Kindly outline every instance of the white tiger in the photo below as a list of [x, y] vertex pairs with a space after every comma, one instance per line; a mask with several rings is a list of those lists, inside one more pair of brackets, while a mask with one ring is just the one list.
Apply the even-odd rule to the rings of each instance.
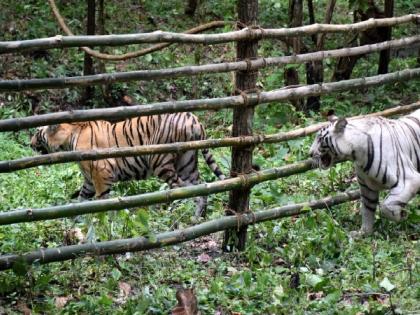
[[331, 123], [318, 132], [309, 152], [317, 166], [323, 169], [329, 168], [337, 160], [350, 160], [354, 162], [357, 177], [361, 192], [361, 203], [362, 225], [360, 231], [352, 232], [353, 237], [369, 235], [373, 232], [374, 215], [379, 199], [379, 190], [391, 190], [380, 206], [381, 213], [384, 217], [397, 222], [406, 217], [406, 212], [402, 210], [408, 202], [420, 191], [420, 109], [408, 115], [395, 120], [391, 120], [382, 117], [362, 118], [348, 121], [343, 118], [338, 119], [334, 116], [330, 119]]

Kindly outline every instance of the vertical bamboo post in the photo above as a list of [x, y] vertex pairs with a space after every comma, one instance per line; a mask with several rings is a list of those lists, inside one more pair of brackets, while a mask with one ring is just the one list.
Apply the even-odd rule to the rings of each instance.
[[[233, 125], [232, 136], [237, 136], [252, 135], [252, 124], [254, 113], [254, 109], [253, 104], [246, 104], [246, 96], [244, 96], [245, 103], [243, 108], [235, 108], [233, 115]], [[252, 171], [252, 157], [253, 147], [232, 148], [232, 157], [231, 176], [236, 176], [243, 173], [248, 173]], [[258, 14], [258, 0], [238, 0], [237, 4], [238, 18], [239, 22], [238, 24], [239, 28], [256, 26]], [[241, 213], [249, 211], [249, 203], [251, 188], [247, 188], [237, 189], [230, 192], [229, 201], [229, 207], [227, 214]], [[230, 251], [234, 248], [241, 250], [245, 248], [247, 232], [246, 226], [237, 229], [226, 230], [224, 235], [223, 248], [226, 251]], [[247, 91], [255, 89], [258, 71], [238, 71], [235, 80], [236, 93], [243, 93]], [[242, 41], [237, 42], [237, 60], [248, 60], [257, 57], [258, 45], [258, 39]]]

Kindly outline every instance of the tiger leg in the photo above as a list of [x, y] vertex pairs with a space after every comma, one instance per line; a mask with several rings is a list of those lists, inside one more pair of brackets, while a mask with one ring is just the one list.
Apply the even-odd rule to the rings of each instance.
[[174, 188], [186, 186], [182, 179], [179, 177], [175, 167], [175, 154], [165, 154], [163, 155], [157, 155], [154, 157], [154, 161], [150, 163], [153, 169], [154, 175], [165, 181], [171, 189]]
[[95, 195], [95, 189], [93, 184], [90, 180], [85, 177], [83, 185], [81, 189], [80, 190], [78, 198], [80, 200], [85, 200], [92, 199]]
[[360, 237], [372, 235], [375, 218], [375, 213], [379, 198], [379, 192], [371, 189], [365, 183], [361, 178], [358, 178], [361, 194], [361, 207], [360, 211], [362, 216], [362, 225], [360, 230], [351, 232], [351, 236], [355, 238]]
[[108, 160], [100, 160], [94, 162], [90, 161], [86, 161], [81, 163], [82, 164], [83, 172], [88, 174], [94, 188], [93, 190], [95, 193], [95, 199], [106, 199], [111, 189], [113, 182], [113, 174], [112, 169]]
[[420, 187], [420, 179], [417, 184], [412, 181], [407, 181], [390, 190], [389, 194], [381, 205], [380, 208], [381, 214], [388, 219], [395, 222], [399, 222], [404, 219], [405, 219], [407, 215], [406, 211], [403, 210], [406, 205], [417, 193]]
[[[180, 156], [177, 161], [177, 170], [178, 174], [186, 185], [196, 185], [201, 183], [200, 179], [200, 175], [198, 170], [198, 166], [197, 151], [187, 151]], [[200, 196], [195, 198], [196, 207], [195, 212], [195, 217], [204, 217], [206, 213], [207, 207], [207, 196]]]

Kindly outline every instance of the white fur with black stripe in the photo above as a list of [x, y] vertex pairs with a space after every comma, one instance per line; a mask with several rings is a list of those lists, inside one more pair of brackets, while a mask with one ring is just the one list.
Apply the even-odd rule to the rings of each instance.
[[408, 115], [395, 120], [381, 117], [363, 118], [348, 121], [343, 118], [338, 119], [334, 116], [331, 123], [326, 127], [319, 131], [310, 149], [310, 154], [317, 166], [323, 169], [329, 168], [337, 160], [350, 160], [354, 162], [356, 172], [361, 192], [361, 202], [362, 228], [353, 236], [362, 235], [369, 235], [373, 232], [374, 214], [379, 202], [379, 190], [389, 190], [389, 194], [380, 205], [381, 214], [388, 219], [398, 222], [406, 217], [405, 206], [420, 190], [420, 109]]

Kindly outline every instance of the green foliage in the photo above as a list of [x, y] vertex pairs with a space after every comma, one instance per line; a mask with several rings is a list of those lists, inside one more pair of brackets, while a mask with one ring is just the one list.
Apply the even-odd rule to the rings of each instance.
[[[0, 313], [15, 314], [23, 303], [35, 314], [165, 314], [176, 304], [175, 293], [178, 286], [194, 286], [202, 314], [237, 312], [243, 314], [405, 314], [418, 311], [418, 250], [419, 218], [417, 197], [409, 207], [411, 213], [406, 223], [396, 224], [377, 218], [374, 236], [358, 241], [349, 239], [348, 232], [361, 227], [357, 201], [322, 211], [310, 211], [304, 216], [266, 222], [249, 228], [248, 246], [243, 253], [224, 253], [220, 251], [221, 234], [174, 246], [146, 252], [104, 257], [91, 257], [46, 265], [17, 263], [12, 270], [0, 273]], [[158, 232], [185, 227], [195, 222], [192, 217], [195, 205], [192, 199], [172, 204], [172, 212], [167, 204], [64, 219], [12, 225], [0, 227], [0, 254], [22, 253], [39, 248], [55, 247], [67, 244], [65, 234], [78, 227], [89, 242], [143, 236], [153, 239]], [[123, 1], [105, 1], [107, 13], [106, 28], [108, 33], [128, 33], [157, 30], [183, 31], [205, 21], [219, 19], [235, 21], [235, 0], [201, 2], [195, 18], [186, 18], [183, 13], [185, 1]], [[34, 168], [8, 174], [0, 174], [0, 211], [22, 208], [35, 208], [67, 203], [82, 183], [82, 177], [75, 163]], [[284, 179], [259, 184], [252, 189], [251, 209], [255, 211], [276, 206], [316, 199], [335, 192], [357, 187], [351, 164], [347, 162], [327, 171], [316, 170]], [[230, 73], [152, 82], [113, 83], [111, 93], [116, 97], [121, 90], [132, 96], [137, 103], [174, 99], [217, 97], [230, 95], [233, 89], [233, 81]], [[417, 101], [419, 93], [418, 81], [410, 81], [379, 87], [365, 91], [351, 91], [322, 97], [322, 111], [334, 108], [339, 116], [347, 116], [379, 110], [404, 102]], [[4, 0], [0, 7], [0, 40], [26, 39], [51, 36], [61, 33], [53, 19], [46, 1], [16, 1]], [[106, 64], [106, 72], [152, 69], [235, 60], [234, 44], [208, 46], [187, 46], [177, 45], [131, 61]], [[23, 78], [72, 76], [82, 74], [84, 54], [77, 49], [49, 50], [45, 58], [35, 58], [29, 53], [22, 56], [11, 55], [2, 63], [1, 76], [7, 78]], [[79, 103], [82, 89], [58, 90], [0, 94], [0, 119], [85, 106]], [[309, 125], [322, 119], [318, 114], [306, 118], [285, 101], [256, 107], [254, 121], [255, 133], [275, 133]], [[306, 158], [312, 138], [308, 137], [278, 144], [260, 145], [255, 150], [254, 161], [262, 168], [281, 166]], [[33, 155], [29, 147], [29, 134], [21, 133], [0, 134], [0, 161]], [[267, 27], [282, 27], [288, 25], [287, 2], [278, 0], [260, 0], [260, 25]], [[232, 123], [232, 110], [222, 110], [199, 114], [211, 138], [225, 137]], [[82, 2], [56, 1], [74, 33], [84, 33], [85, 6]], [[166, 189], [166, 185], [152, 178], [145, 181], [116, 184], [112, 192], [113, 197]], [[282, 68], [260, 70], [258, 85], [267, 90], [280, 88], [284, 85]], [[347, 8], [361, 8], [366, 1], [338, 1], [333, 23], [346, 23], [352, 21]], [[377, 53], [360, 60], [353, 73], [354, 77], [376, 75]], [[228, 199], [228, 193], [209, 196], [208, 219], [222, 215]], [[265, 56], [280, 56], [286, 54], [283, 42], [260, 41], [260, 55]], [[230, 149], [212, 149], [218, 163], [227, 174], [230, 167]], [[390, 71], [416, 67], [416, 57], [403, 59], [392, 58]], [[398, 15], [415, 12], [414, 1], [400, 1], [395, 4]], [[334, 48], [345, 46], [350, 38], [330, 35], [325, 47]], [[406, 26], [393, 28], [393, 36], [398, 37], [415, 34], [415, 27]], [[200, 157], [200, 171], [205, 182], [213, 181], [214, 177]], [[136, 50], [141, 46], [107, 48], [108, 52], [122, 53]], [[335, 60], [325, 60], [325, 79], [331, 78]], [[327, 1], [314, 1], [318, 23]], [[96, 89], [94, 107], [104, 107], [104, 102], [100, 90]], [[305, 78], [305, 65], [296, 66], [301, 78]], [[123, 283], [131, 288], [126, 297], [122, 292]], [[64, 307], [56, 304], [59, 297], [66, 299]], [[210, 256], [203, 260], [202, 253]]]

